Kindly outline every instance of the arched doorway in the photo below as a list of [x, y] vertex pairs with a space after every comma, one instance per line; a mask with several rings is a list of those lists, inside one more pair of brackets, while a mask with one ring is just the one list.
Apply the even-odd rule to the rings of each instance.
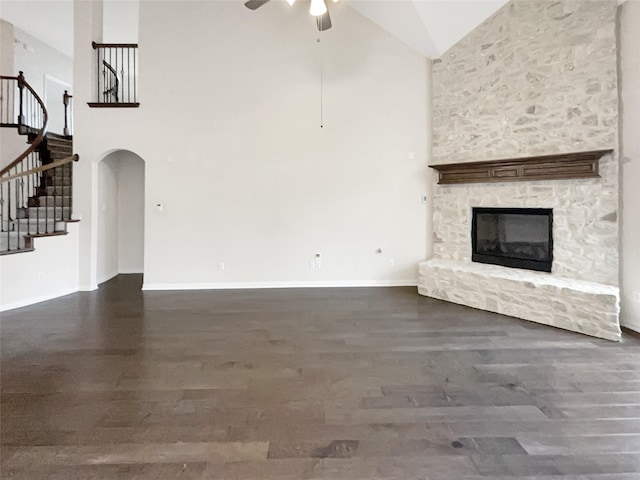
[[97, 282], [102, 283], [119, 274], [144, 273], [144, 229], [145, 165], [143, 159], [131, 151], [117, 150], [105, 156], [98, 164], [98, 205], [97, 246]]

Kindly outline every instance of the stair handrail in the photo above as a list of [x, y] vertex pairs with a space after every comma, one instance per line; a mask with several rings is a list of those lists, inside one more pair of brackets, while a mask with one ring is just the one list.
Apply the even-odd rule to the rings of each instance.
[[23, 96], [22, 92], [25, 87], [31, 93], [36, 101], [40, 106], [42, 110], [42, 115], [43, 121], [37, 135], [28, 148], [13, 161], [8, 165], [0, 170], [0, 178], [18, 165], [30, 154], [35, 151], [43, 140], [45, 135], [48, 122], [48, 113], [45, 104], [35, 91], [25, 79], [23, 72], [21, 70], [18, 76], [0, 76], [0, 79], [15, 80], [18, 82], [18, 87], [20, 90], [20, 107], [18, 119], [18, 128], [27, 125], [23, 123], [23, 110], [22, 108]]
[[41, 172], [56, 168], [61, 166], [75, 161], [76, 163], [79, 159], [78, 153], [73, 155], [56, 161], [49, 164], [45, 165], [22, 172], [13, 175], [0, 178], [0, 184], [15, 179], [35, 173]]

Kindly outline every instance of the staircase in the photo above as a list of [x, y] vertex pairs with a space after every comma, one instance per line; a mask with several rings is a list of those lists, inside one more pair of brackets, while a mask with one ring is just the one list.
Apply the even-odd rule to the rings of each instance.
[[18, 77], [0, 77], [1, 87], [10, 93], [2, 96], [0, 103], [0, 127], [15, 128], [17, 134], [25, 137], [28, 147], [18, 158], [0, 171], [0, 255], [33, 251], [33, 237], [39, 237], [66, 234], [66, 222], [71, 221], [72, 205], [72, 162], [79, 158], [72, 152], [72, 137], [50, 133], [46, 133], [47, 111], [42, 101], [25, 80], [21, 72]]

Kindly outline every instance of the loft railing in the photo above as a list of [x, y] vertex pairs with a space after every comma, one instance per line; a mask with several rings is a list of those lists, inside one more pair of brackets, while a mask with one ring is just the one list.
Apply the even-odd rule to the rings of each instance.
[[89, 107], [138, 107], [137, 73], [138, 69], [138, 44], [105, 44], [93, 42], [92, 46], [96, 52], [96, 86], [97, 98], [95, 102], [89, 102]]
[[46, 149], [45, 135], [48, 121], [48, 114], [44, 103], [21, 73], [16, 77], [0, 76], [0, 118], [2, 127], [15, 128], [18, 135], [26, 136], [27, 148], [14, 160], [0, 170], [0, 253], [12, 253], [29, 249], [32, 236], [53, 234], [64, 228], [60, 223], [71, 219], [71, 161], [77, 160], [77, 155], [53, 162], [43, 153]]

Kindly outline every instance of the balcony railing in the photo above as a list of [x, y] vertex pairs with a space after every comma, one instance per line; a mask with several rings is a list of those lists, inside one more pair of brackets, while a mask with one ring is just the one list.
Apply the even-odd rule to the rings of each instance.
[[92, 46], [96, 52], [96, 93], [97, 97], [95, 102], [89, 102], [89, 107], [139, 107], [137, 82], [138, 60], [138, 44], [105, 44], [92, 42]]

